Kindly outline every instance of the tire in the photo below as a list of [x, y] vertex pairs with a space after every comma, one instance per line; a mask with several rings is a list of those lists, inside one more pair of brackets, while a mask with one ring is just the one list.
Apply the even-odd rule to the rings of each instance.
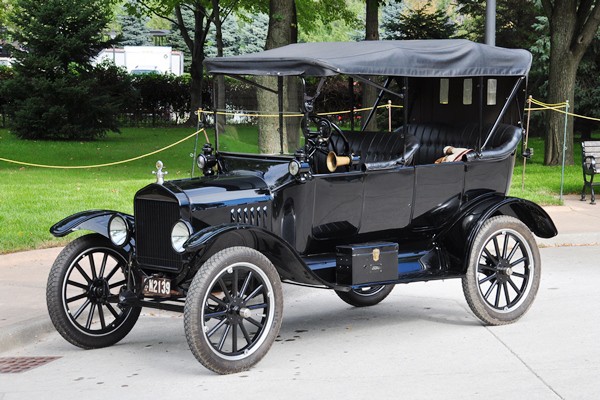
[[57, 331], [69, 342], [84, 349], [101, 348], [115, 344], [126, 336], [134, 326], [140, 314], [141, 307], [121, 306], [118, 302], [120, 289], [126, 285], [126, 274], [127, 261], [125, 255], [106, 238], [96, 233], [75, 239], [61, 251], [51, 268], [47, 284], [46, 297], [50, 318]]
[[525, 314], [533, 302], [539, 287], [541, 274], [541, 265], [538, 247], [532, 234], [522, 222], [515, 218], [507, 216], [496, 216], [485, 222], [476, 237], [470, 254], [468, 267], [465, 275], [462, 279], [463, 291], [468, 304], [475, 315], [486, 324], [493, 325], [501, 325], [515, 322]]
[[188, 293], [184, 309], [184, 320], [185, 332], [189, 347], [198, 361], [211, 371], [221, 374], [229, 374], [247, 370], [256, 364], [265, 356], [278, 334], [282, 322], [283, 298], [280, 278], [277, 271], [269, 259], [256, 250], [245, 247], [231, 247], [218, 252], [205, 262], [194, 277]]
[[361, 288], [359, 289], [352, 289], [348, 292], [336, 291], [336, 294], [345, 302], [356, 307], [363, 307], [376, 305], [385, 299], [391, 292], [394, 289], [395, 285], [379, 285]]

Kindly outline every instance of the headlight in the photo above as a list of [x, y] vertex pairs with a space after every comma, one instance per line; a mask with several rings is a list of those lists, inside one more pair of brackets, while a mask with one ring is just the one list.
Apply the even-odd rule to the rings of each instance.
[[187, 240], [191, 236], [192, 230], [188, 223], [182, 221], [178, 221], [174, 226], [171, 233], [171, 243], [173, 248], [176, 252], [180, 253], [184, 251], [183, 245]]
[[288, 170], [290, 174], [290, 175], [295, 176], [300, 172], [300, 166], [301, 168], [300, 162], [296, 160], [292, 160], [289, 164], [288, 166]]
[[200, 169], [204, 169], [206, 165], [207, 161], [206, 157], [202, 154], [197, 157], [197, 164]]
[[111, 242], [117, 246], [123, 246], [127, 242], [129, 234], [128, 229], [127, 223], [124, 218], [118, 215], [114, 215], [111, 219], [109, 223], [109, 235]]

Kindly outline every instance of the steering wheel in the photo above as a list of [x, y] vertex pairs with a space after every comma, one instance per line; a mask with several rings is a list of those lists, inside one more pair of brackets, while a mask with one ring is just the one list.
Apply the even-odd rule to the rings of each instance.
[[349, 143], [346, 137], [338, 126], [325, 117], [316, 115], [312, 115], [308, 118], [317, 126], [317, 132], [309, 132], [309, 139], [316, 139], [316, 144], [323, 146], [327, 144], [332, 136], [336, 135], [340, 137], [344, 143], [344, 145], [346, 152], [349, 152]]

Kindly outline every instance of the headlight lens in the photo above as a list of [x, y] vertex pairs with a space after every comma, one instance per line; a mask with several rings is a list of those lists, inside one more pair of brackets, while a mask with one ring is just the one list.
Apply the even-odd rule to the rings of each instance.
[[123, 246], [127, 241], [129, 235], [127, 223], [124, 218], [118, 215], [114, 215], [111, 219], [109, 223], [109, 235], [111, 242], [117, 246]]
[[290, 175], [295, 176], [300, 172], [300, 162], [297, 161], [297, 160], [293, 160], [289, 163], [288, 168], [288, 170], [290, 174]]
[[171, 241], [173, 249], [177, 252], [180, 253], [184, 251], [183, 245], [191, 235], [191, 228], [188, 223], [182, 221], [178, 221], [174, 226], [171, 233]]
[[197, 157], [197, 164], [200, 169], [204, 169], [206, 165], [207, 161], [206, 157], [202, 154]]

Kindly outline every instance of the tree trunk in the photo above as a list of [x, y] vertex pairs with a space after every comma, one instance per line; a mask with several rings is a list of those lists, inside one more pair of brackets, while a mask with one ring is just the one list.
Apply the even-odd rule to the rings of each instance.
[[[270, 0], [269, 5], [269, 25], [266, 42], [266, 50], [279, 47], [292, 43], [292, 26], [294, 22], [293, 18], [295, 7], [294, 0]], [[282, 150], [279, 128], [279, 119], [270, 117], [263, 118], [259, 118], [259, 149], [261, 153], [274, 153], [287, 152], [287, 139], [284, 134]], [[258, 88], [257, 93], [257, 100], [260, 112], [274, 115], [278, 113], [278, 102], [277, 95]], [[265, 77], [257, 80], [258, 82], [275, 90], [277, 89], [277, 82], [275, 78]]]
[[[204, 45], [206, 38], [206, 29], [211, 22], [207, 20], [205, 25], [206, 8], [198, 4], [194, 10], [194, 29], [193, 40], [186, 42], [192, 55], [191, 67], [190, 76], [191, 74], [190, 95], [190, 107], [191, 109], [190, 118], [187, 123], [195, 127], [198, 121], [198, 117], [196, 113], [199, 109], [203, 107], [203, 97], [202, 99], [204, 73], [203, 72], [203, 62], [205, 58]], [[180, 30], [186, 29], [185, 26], [180, 26]]]
[[[288, 77], [285, 81], [286, 94], [287, 94], [285, 110], [291, 112], [296, 113], [300, 113], [300, 87], [298, 77]], [[294, 117], [289, 117], [285, 119], [285, 124], [288, 152], [293, 152], [299, 148], [300, 140], [300, 118]], [[291, 43], [297, 43], [298, 39], [297, 16], [297, 10], [294, 1], [291, 30]]]
[[[585, 52], [593, 39], [600, 24], [600, 0], [541, 0], [544, 10], [549, 19], [550, 29], [550, 67], [548, 85], [548, 103], [560, 103], [568, 100], [573, 111], [574, 95], [577, 69]], [[546, 143], [544, 163], [548, 165], [557, 165], [562, 163], [562, 155], [564, 140], [564, 114], [553, 111], [548, 111], [548, 131], [546, 135]], [[569, 117], [567, 125], [565, 163], [571, 166], [574, 162], [573, 153], [573, 118]]]
[[[223, 57], [223, 47], [222, 24], [219, 6], [219, 0], [212, 0], [213, 13], [216, 35], [217, 53], [217, 57]], [[217, 109], [220, 110], [225, 110], [226, 106], [225, 95], [225, 81], [223, 75], [218, 75], [215, 77], [217, 85]], [[224, 132], [226, 120], [226, 116], [219, 114], [216, 117], [216, 125], [217, 131], [221, 133]], [[212, 96], [216, 95], [214, 92]]]
[[[379, 40], [378, 22], [379, 0], [366, 0], [366, 20], [365, 29], [366, 33], [365, 38], [367, 40]], [[376, 100], [378, 93], [375, 87], [363, 83], [362, 100], [362, 108], [372, 107]], [[371, 120], [365, 129], [368, 131], [377, 131], [377, 127], [376, 114], [374, 114]], [[361, 112], [361, 117], [364, 124], [369, 114], [369, 111]], [[375, 79], [377, 77], [371, 77], [371, 79]]]
[[[556, 50], [551, 50], [548, 93], [548, 103], [561, 103], [568, 99], [570, 106], [570, 111], [573, 111], [576, 73], [579, 60], [574, 60], [568, 49], [561, 49], [557, 46], [553, 46]], [[548, 126], [548, 130], [546, 134], [544, 164], [547, 165], [558, 165], [562, 164], [563, 145], [565, 136], [565, 114], [551, 110], [546, 111]], [[573, 136], [573, 117], [569, 116], [567, 120], [565, 163], [567, 165], [573, 165], [574, 161], [573, 148], [574, 137]]]

